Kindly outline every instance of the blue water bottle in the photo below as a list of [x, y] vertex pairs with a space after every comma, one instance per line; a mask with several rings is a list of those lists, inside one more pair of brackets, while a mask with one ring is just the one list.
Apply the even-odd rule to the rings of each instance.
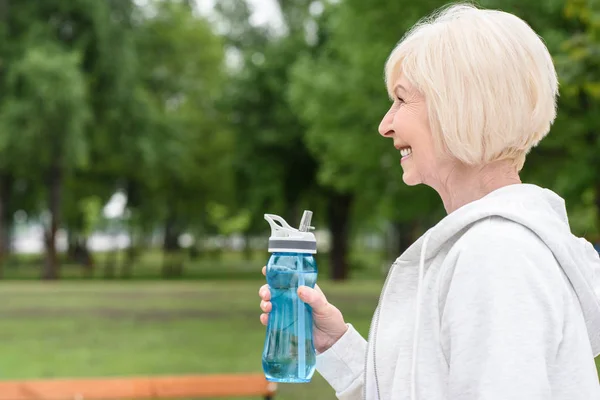
[[272, 253], [266, 267], [266, 278], [270, 289], [272, 308], [269, 317], [262, 359], [263, 369], [267, 380], [274, 382], [297, 383], [310, 382], [315, 370], [316, 360], [312, 331], [312, 308], [298, 298], [297, 291], [299, 286], [314, 287], [317, 279], [317, 266], [313, 255], [316, 251], [316, 240], [310, 226], [312, 211], [305, 211], [298, 230], [289, 226], [283, 218], [272, 214], [265, 214], [265, 218], [270, 225], [272, 232], [269, 241], [268, 251]]

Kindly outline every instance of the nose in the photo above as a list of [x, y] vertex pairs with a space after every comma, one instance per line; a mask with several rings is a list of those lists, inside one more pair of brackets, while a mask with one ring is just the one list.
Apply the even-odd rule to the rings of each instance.
[[393, 116], [390, 109], [384, 116], [379, 125], [378, 130], [381, 136], [386, 137], [392, 137], [394, 132], [392, 128]]

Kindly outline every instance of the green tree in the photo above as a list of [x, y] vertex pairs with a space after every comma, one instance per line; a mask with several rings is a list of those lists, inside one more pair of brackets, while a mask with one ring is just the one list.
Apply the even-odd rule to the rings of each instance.
[[251, 25], [250, 20], [250, 8], [245, 1], [233, 0], [219, 2], [217, 9], [224, 26], [224, 32], [230, 51], [239, 56], [239, 63], [228, 70], [230, 77], [221, 103], [222, 109], [229, 117], [231, 129], [235, 136], [235, 145], [232, 150], [236, 195], [227, 205], [232, 215], [240, 213], [249, 216], [244, 227], [245, 234], [269, 231], [263, 217], [264, 212], [280, 214], [293, 225], [299, 224], [304, 207], [312, 209], [318, 221], [320, 217], [318, 188], [315, 181], [316, 162], [304, 143], [305, 126], [290, 107], [286, 94], [290, 75], [290, 69], [298, 55], [310, 49], [304, 35], [304, 24], [308, 19], [308, 1], [279, 1], [285, 25], [279, 30]]
[[[54, 241], [56, 231], [62, 224], [61, 215], [68, 224], [78, 220], [82, 211], [78, 199], [84, 193], [96, 191], [99, 185], [104, 193], [96, 193], [107, 199], [115, 182], [104, 177], [103, 166], [115, 149], [101, 145], [123, 131], [117, 129], [118, 109], [126, 95], [130, 75], [128, 37], [125, 32], [132, 19], [128, 18], [134, 2], [128, 0], [98, 2], [92, 0], [29, 2], [15, 2], [4, 0], [4, 23], [0, 24], [0, 32], [5, 40], [0, 48], [3, 59], [3, 68], [0, 72], [0, 86], [4, 88], [2, 102], [4, 153], [2, 168], [6, 175], [19, 174], [14, 181], [26, 183], [28, 199], [25, 203], [38, 203], [33, 211], [40, 212], [48, 208], [52, 216], [46, 236], [47, 260], [43, 275], [48, 278], [58, 277], [58, 271]], [[30, 140], [31, 148], [26, 159], [18, 158], [13, 150], [26, 148], [26, 140]], [[41, 192], [37, 187], [48, 187], [47, 202], [34, 198]], [[27, 129], [30, 135], [21, 135], [21, 129]], [[32, 164], [28, 169], [23, 168], [28, 162]], [[25, 119], [25, 112], [32, 112]], [[44, 156], [37, 157], [36, 151]], [[44, 62], [46, 56], [51, 62]]]
[[20, 161], [20, 167], [41, 173], [40, 180], [46, 189], [47, 203], [50, 214], [50, 220], [47, 225], [44, 239], [47, 253], [46, 264], [43, 277], [47, 279], [54, 279], [58, 278], [56, 247], [56, 233], [61, 221], [61, 205], [65, 176], [70, 173], [77, 167], [83, 166], [87, 158], [85, 131], [86, 125], [90, 120], [85, 81], [79, 68], [80, 58], [78, 54], [66, 51], [52, 42], [41, 46], [29, 46], [23, 57], [14, 64], [7, 76], [7, 95], [3, 104], [1, 117], [4, 127], [3, 131], [13, 133], [3, 138], [2, 149], [9, 152]]
[[220, 39], [206, 20], [195, 16], [191, 7], [186, 2], [165, 2], [157, 1], [150, 3], [155, 11], [144, 18], [136, 33], [136, 46], [140, 63], [140, 90], [153, 119], [150, 127], [152, 134], [144, 139], [151, 157], [147, 168], [131, 176], [129, 194], [138, 213], [146, 215], [155, 212], [153, 220], [161, 222], [164, 234], [165, 262], [163, 268], [163, 276], [178, 276], [182, 274], [183, 261], [180, 257], [178, 239], [180, 235], [200, 223], [206, 204], [212, 201], [219, 202], [231, 195], [229, 151], [232, 145], [230, 136], [216, 107], [223, 78], [224, 49]]
[[600, 136], [598, 132], [600, 121], [597, 116], [600, 109], [600, 74], [598, 70], [600, 59], [598, 51], [600, 47], [600, 26], [598, 19], [600, 8], [596, 1], [570, 0], [564, 4], [563, 22], [570, 25], [569, 34], [561, 43], [560, 50], [554, 53], [561, 84], [561, 101], [559, 105], [559, 129], [553, 129], [553, 138], [550, 143], [554, 144], [555, 156], [549, 167], [555, 172], [556, 188], [567, 197], [567, 204], [571, 205], [571, 223], [578, 234], [585, 234], [597, 241], [600, 227], [600, 177], [597, 173], [600, 169]]
[[[318, 179], [320, 183], [330, 188], [330, 227], [334, 241], [334, 258], [343, 259], [347, 252], [351, 226], [347, 223], [354, 215], [355, 232], [370, 226], [378, 229], [382, 221], [392, 220], [401, 231], [413, 233], [413, 224], [429, 223], [440, 211], [440, 205], [432, 191], [426, 188], [412, 188], [408, 192], [401, 180], [400, 157], [390, 142], [378, 136], [377, 127], [389, 104], [383, 80], [383, 68], [388, 55], [407, 29], [420, 18], [444, 3], [443, 1], [429, 1], [414, 3], [378, 1], [368, 2], [349, 0], [338, 3], [326, 3], [323, 14], [316, 18], [319, 38], [312, 53], [300, 58], [294, 66], [289, 94], [293, 106], [308, 127], [305, 140], [312, 153], [319, 161]], [[347, 262], [336, 261], [335, 278], [343, 279], [348, 275]], [[406, 247], [409, 241], [406, 237], [401, 244]]]

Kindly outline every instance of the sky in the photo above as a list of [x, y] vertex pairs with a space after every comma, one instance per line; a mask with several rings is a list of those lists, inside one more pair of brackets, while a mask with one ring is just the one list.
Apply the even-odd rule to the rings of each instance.
[[[254, 11], [251, 22], [256, 25], [277, 24], [281, 20], [277, 3], [276, 5], [276, 0], [247, 0], [249, 4], [253, 7]], [[201, 12], [209, 14], [214, 5], [217, 0], [195, 0]]]

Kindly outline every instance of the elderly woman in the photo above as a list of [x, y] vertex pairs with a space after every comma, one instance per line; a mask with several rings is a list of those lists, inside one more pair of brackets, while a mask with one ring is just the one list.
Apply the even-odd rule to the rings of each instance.
[[[368, 342], [343, 318], [341, 312], [328, 302], [319, 288], [299, 287], [298, 294], [313, 309], [315, 346], [318, 352], [317, 369], [334, 388], [339, 399], [373, 399], [474, 400], [478, 399], [577, 400], [600, 399], [600, 388], [593, 358], [600, 353], [600, 260], [592, 245], [571, 234], [563, 200], [550, 190], [520, 182], [519, 174], [527, 154], [548, 132], [556, 114], [557, 78], [550, 54], [541, 39], [524, 21], [508, 13], [461, 5], [449, 7], [416, 25], [393, 50], [385, 67], [387, 91], [393, 103], [379, 126], [379, 134], [393, 140], [393, 146], [399, 151], [406, 185], [426, 184], [438, 192], [448, 215], [403, 253], [392, 265], [373, 319]], [[261, 322], [266, 325], [271, 307], [268, 286], [261, 287]]]

